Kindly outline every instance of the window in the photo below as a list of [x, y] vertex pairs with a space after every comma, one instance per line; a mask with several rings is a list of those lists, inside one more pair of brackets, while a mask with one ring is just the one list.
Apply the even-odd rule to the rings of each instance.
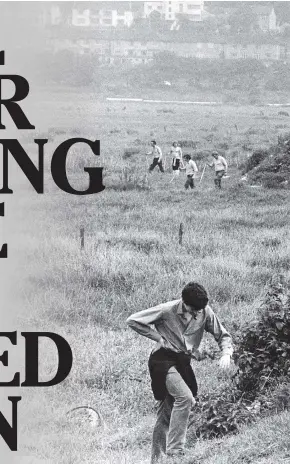
[[200, 5], [188, 4], [187, 8], [189, 9], [187, 10], [200, 10]]
[[179, 4], [179, 13], [183, 13], [183, 4]]
[[168, 9], [169, 14], [170, 13], [171, 13], [172, 10], [170, 6]]

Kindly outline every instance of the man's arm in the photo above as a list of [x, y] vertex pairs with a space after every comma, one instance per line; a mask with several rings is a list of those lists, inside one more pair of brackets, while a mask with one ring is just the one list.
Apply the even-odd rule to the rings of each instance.
[[158, 161], [159, 163], [162, 159], [162, 152], [160, 147], [158, 147], [158, 151], [159, 157]]
[[196, 164], [193, 160], [192, 162], [193, 164], [193, 169], [196, 174], [198, 171], [198, 169]]
[[225, 168], [225, 172], [227, 172], [228, 168], [228, 166], [227, 162], [224, 157], [221, 157], [221, 160]]
[[207, 307], [207, 313], [208, 311], [206, 322], [205, 330], [213, 335], [215, 339], [218, 344], [223, 356], [225, 355], [232, 356], [233, 352], [233, 348], [232, 339], [230, 335], [225, 328], [221, 323], [218, 318], [213, 311], [208, 305]]
[[159, 305], [133, 314], [126, 320], [128, 326], [138, 333], [144, 336], [157, 342], [161, 341], [162, 337], [155, 329], [149, 326], [162, 319], [164, 307], [164, 305]]

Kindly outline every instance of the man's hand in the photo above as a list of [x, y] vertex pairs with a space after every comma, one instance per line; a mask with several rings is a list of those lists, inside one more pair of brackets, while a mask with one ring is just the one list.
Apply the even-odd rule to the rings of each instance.
[[219, 365], [221, 369], [228, 369], [230, 366], [231, 356], [226, 354], [224, 355], [220, 358]]
[[166, 343], [164, 339], [165, 338], [161, 338], [156, 344], [152, 352], [153, 353], [157, 351], [162, 348], [165, 348], [165, 343]]

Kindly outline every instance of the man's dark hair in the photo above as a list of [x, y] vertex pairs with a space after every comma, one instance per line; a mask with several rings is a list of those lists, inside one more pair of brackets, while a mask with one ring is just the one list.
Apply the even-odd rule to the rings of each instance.
[[156, 141], [155, 140], [151, 140], [151, 144], [152, 142], [155, 146], [156, 145]]
[[182, 299], [184, 303], [197, 309], [204, 309], [206, 306], [208, 302], [208, 298], [207, 293], [204, 287], [201, 285], [195, 282], [188, 282], [190, 283], [186, 284], [182, 291]]
[[184, 159], [186, 159], [190, 160], [191, 158], [192, 157], [188, 154], [185, 154], [184, 157]]

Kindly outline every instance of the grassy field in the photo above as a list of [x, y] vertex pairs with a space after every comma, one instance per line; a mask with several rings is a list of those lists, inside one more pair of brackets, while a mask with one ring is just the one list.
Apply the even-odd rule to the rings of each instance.
[[[70, 343], [74, 353], [74, 364], [70, 377], [57, 387], [23, 391], [19, 437], [21, 454], [39, 456], [57, 463], [148, 463], [155, 408], [147, 370], [147, 359], [154, 343], [126, 329], [125, 320], [133, 312], [179, 296], [183, 285], [190, 280], [197, 280], [208, 289], [212, 306], [230, 331], [254, 318], [270, 276], [277, 271], [289, 277], [290, 264], [289, 227], [289, 192], [254, 188], [242, 183], [239, 168], [253, 149], [276, 144], [278, 134], [290, 131], [290, 119], [279, 116], [276, 108], [232, 107], [213, 107], [96, 101], [95, 95], [48, 94], [41, 93], [42, 106], [37, 103], [30, 111], [31, 120], [36, 121], [37, 133], [25, 134], [26, 147], [34, 160], [36, 145], [31, 143], [33, 138], [47, 138], [45, 196], [37, 195], [22, 181], [14, 216], [18, 226], [14, 233], [15, 245], [12, 258], [17, 256], [21, 307], [20, 319], [23, 329], [54, 331], [64, 336]], [[250, 463], [265, 464], [290, 462], [288, 440], [289, 414], [285, 413], [241, 429], [239, 435], [219, 441], [195, 441], [193, 429], [188, 435], [193, 459], [202, 464]], [[49, 160], [54, 147], [67, 138], [80, 136], [101, 140], [101, 159], [96, 162], [104, 166], [105, 192], [89, 197], [76, 197], [57, 190], [50, 177]], [[219, 149], [229, 161], [229, 178], [224, 181], [222, 191], [215, 191], [212, 172], [208, 167], [200, 184], [198, 178], [195, 191], [184, 191], [185, 174], [181, 172], [179, 179], [171, 183], [170, 159], [165, 173], [154, 172], [148, 177], [147, 170], [152, 157], [146, 155], [152, 137], [167, 153], [174, 139], [197, 141], [196, 148], [183, 151], [195, 155], [200, 173], [211, 149]], [[219, 371], [215, 361], [207, 360], [194, 366], [201, 395], [216, 391], [230, 383], [230, 376]], [[73, 150], [68, 159], [69, 178], [74, 186], [87, 186], [82, 167], [96, 164], [91, 154], [80, 146]], [[99, 410], [103, 423], [95, 425], [74, 423], [66, 414], [72, 407], [87, 405]], [[46, 376], [54, 373], [55, 353], [44, 344], [42, 374]], [[85, 228], [85, 249], [80, 248], [80, 226]], [[179, 223], [184, 225], [183, 245], [178, 244]], [[210, 338], [206, 338], [203, 346], [213, 346]]]

